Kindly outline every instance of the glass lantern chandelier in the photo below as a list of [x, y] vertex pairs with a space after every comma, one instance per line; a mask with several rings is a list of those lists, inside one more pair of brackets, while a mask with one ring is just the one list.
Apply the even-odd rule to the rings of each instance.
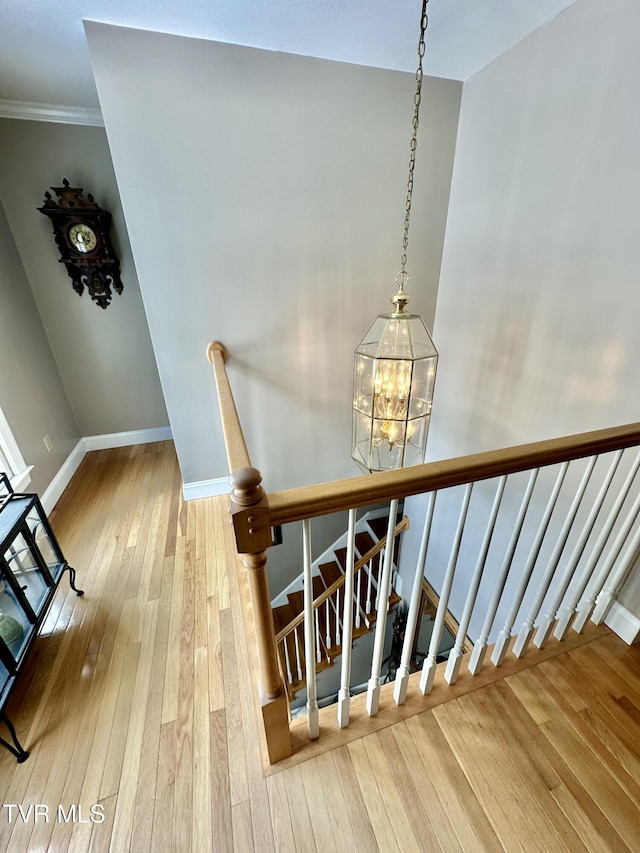
[[428, 0], [423, 0], [422, 8], [412, 135], [402, 247], [401, 267], [395, 278], [398, 291], [390, 298], [394, 308], [391, 313], [378, 316], [355, 351], [354, 373], [352, 457], [364, 472], [384, 471], [424, 462], [438, 357], [438, 353], [421, 316], [410, 314], [406, 309], [409, 298], [405, 291], [409, 276], [406, 269], [408, 239], [423, 71], [422, 65], [425, 49], [425, 34], [428, 21], [426, 10]]

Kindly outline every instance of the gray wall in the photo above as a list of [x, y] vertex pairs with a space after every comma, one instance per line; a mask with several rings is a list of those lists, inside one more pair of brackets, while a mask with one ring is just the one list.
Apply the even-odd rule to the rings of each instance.
[[[0, 404], [27, 464], [34, 465], [28, 490], [42, 494], [80, 438], [80, 433], [70, 407], [23, 268], [1, 204], [0, 205]], [[53, 447], [52, 453], [47, 452], [42, 439], [46, 433], [51, 437]]]
[[[638, 104], [640, 69], [637, 34], [640, 30], [640, 7], [632, 0], [617, 0], [603, 17], [601, 4], [582, 0], [464, 84], [456, 156], [434, 332], [441, 356], [430, 438], [430, 456], [440, 458], [636, 421], [640, 396], [640, 242], [637, 231], [640, 220], [640, 130]], [[638, 584], [628, 587], [622, 601], [640, 616]]]
[[[211, 371], [204, 354], [208, 341], [219, 338], [230, 350], [228, 368], [253, 462], [262, 470], [269, 490], [355, 475], [357, 471], [350, 459], [352, 353], [376, 314], [388, 311], [400, 254], [414, 81], [410, 75], [235, 46], [89, 23], [86, 29], [105, 122], [183, 476], [188, 483], [226, 476], [227, 470]], [[460, 83], [430, 79], [425, 81], [423, 121], [416, 174], [410, 256], [412, 306], [431, 325], [434, 312], [459, 106]]]
[[[105, 129], [5, 119], [0, 122], [0, 196], [69, 402], [81, 435], [85, 436], [165, 426], [168, 421], [107, 142]], [[59, 255], [50, 221], [36, 210], [50, 186], [59, 185], [64, 177], [94, 195], [96, 202], [113, 213], [112, 237], [120, 258], [124, 290], [121, 296], [115, 295], [106, 311], [93, 303], [86, 292], [80, 297], [74, 292], [64, 266], [58, 262]]]

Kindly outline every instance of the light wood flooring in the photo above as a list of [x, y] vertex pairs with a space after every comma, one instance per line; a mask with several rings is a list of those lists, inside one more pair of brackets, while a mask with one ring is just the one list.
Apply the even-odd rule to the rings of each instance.
[[[628, 647], [606, 631], [593, 632], [584, 644], [522, 671], [506, 668], [489, 682], [407, 719], [389, 717], [378, 731], [345, 743], [334, 740], [332, 750], [263, 776], [239, 597], [240, 591], [224, 498], [182, 503], [180, 476], [171, 442], [89, 453], [52, 515], [53, 526], [86, 594], [76, 598], [65, 578], [8, 709], [31, 756], [22, 766], [0, 749], [0, 851], [180, 851], [433, 851], [640, 851], [640, 647]], [[58, 804], [69, 814], [71, 805], [79, 805], [75, 822], [58, 820]], [[91, 806], [102, 806], [104, 821], [91, 822]]]

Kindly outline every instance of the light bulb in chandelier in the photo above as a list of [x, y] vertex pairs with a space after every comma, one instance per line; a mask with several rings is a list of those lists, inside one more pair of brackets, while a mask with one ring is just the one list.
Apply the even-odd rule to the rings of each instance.
[[411, 382], [411, 361], [405, 360], [381, 359], [376, 366], [376, 374], [374, 380], [374, 392], [373, 407], [376, 430], [372, 440], [376, 448], [386, 441], [391, 451], [394, 444], [403, 445], [405, 436], [401, 425], [407, 419]]

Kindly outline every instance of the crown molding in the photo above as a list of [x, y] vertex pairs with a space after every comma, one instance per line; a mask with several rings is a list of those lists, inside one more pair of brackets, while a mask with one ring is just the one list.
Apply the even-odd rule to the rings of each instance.
[[59, 105], [54, 105], [24, 101], [4, 100], [0, 99], [0, 118], [7, 118], [67, 124], [104, 127], [104, 122], [100, 109]]

